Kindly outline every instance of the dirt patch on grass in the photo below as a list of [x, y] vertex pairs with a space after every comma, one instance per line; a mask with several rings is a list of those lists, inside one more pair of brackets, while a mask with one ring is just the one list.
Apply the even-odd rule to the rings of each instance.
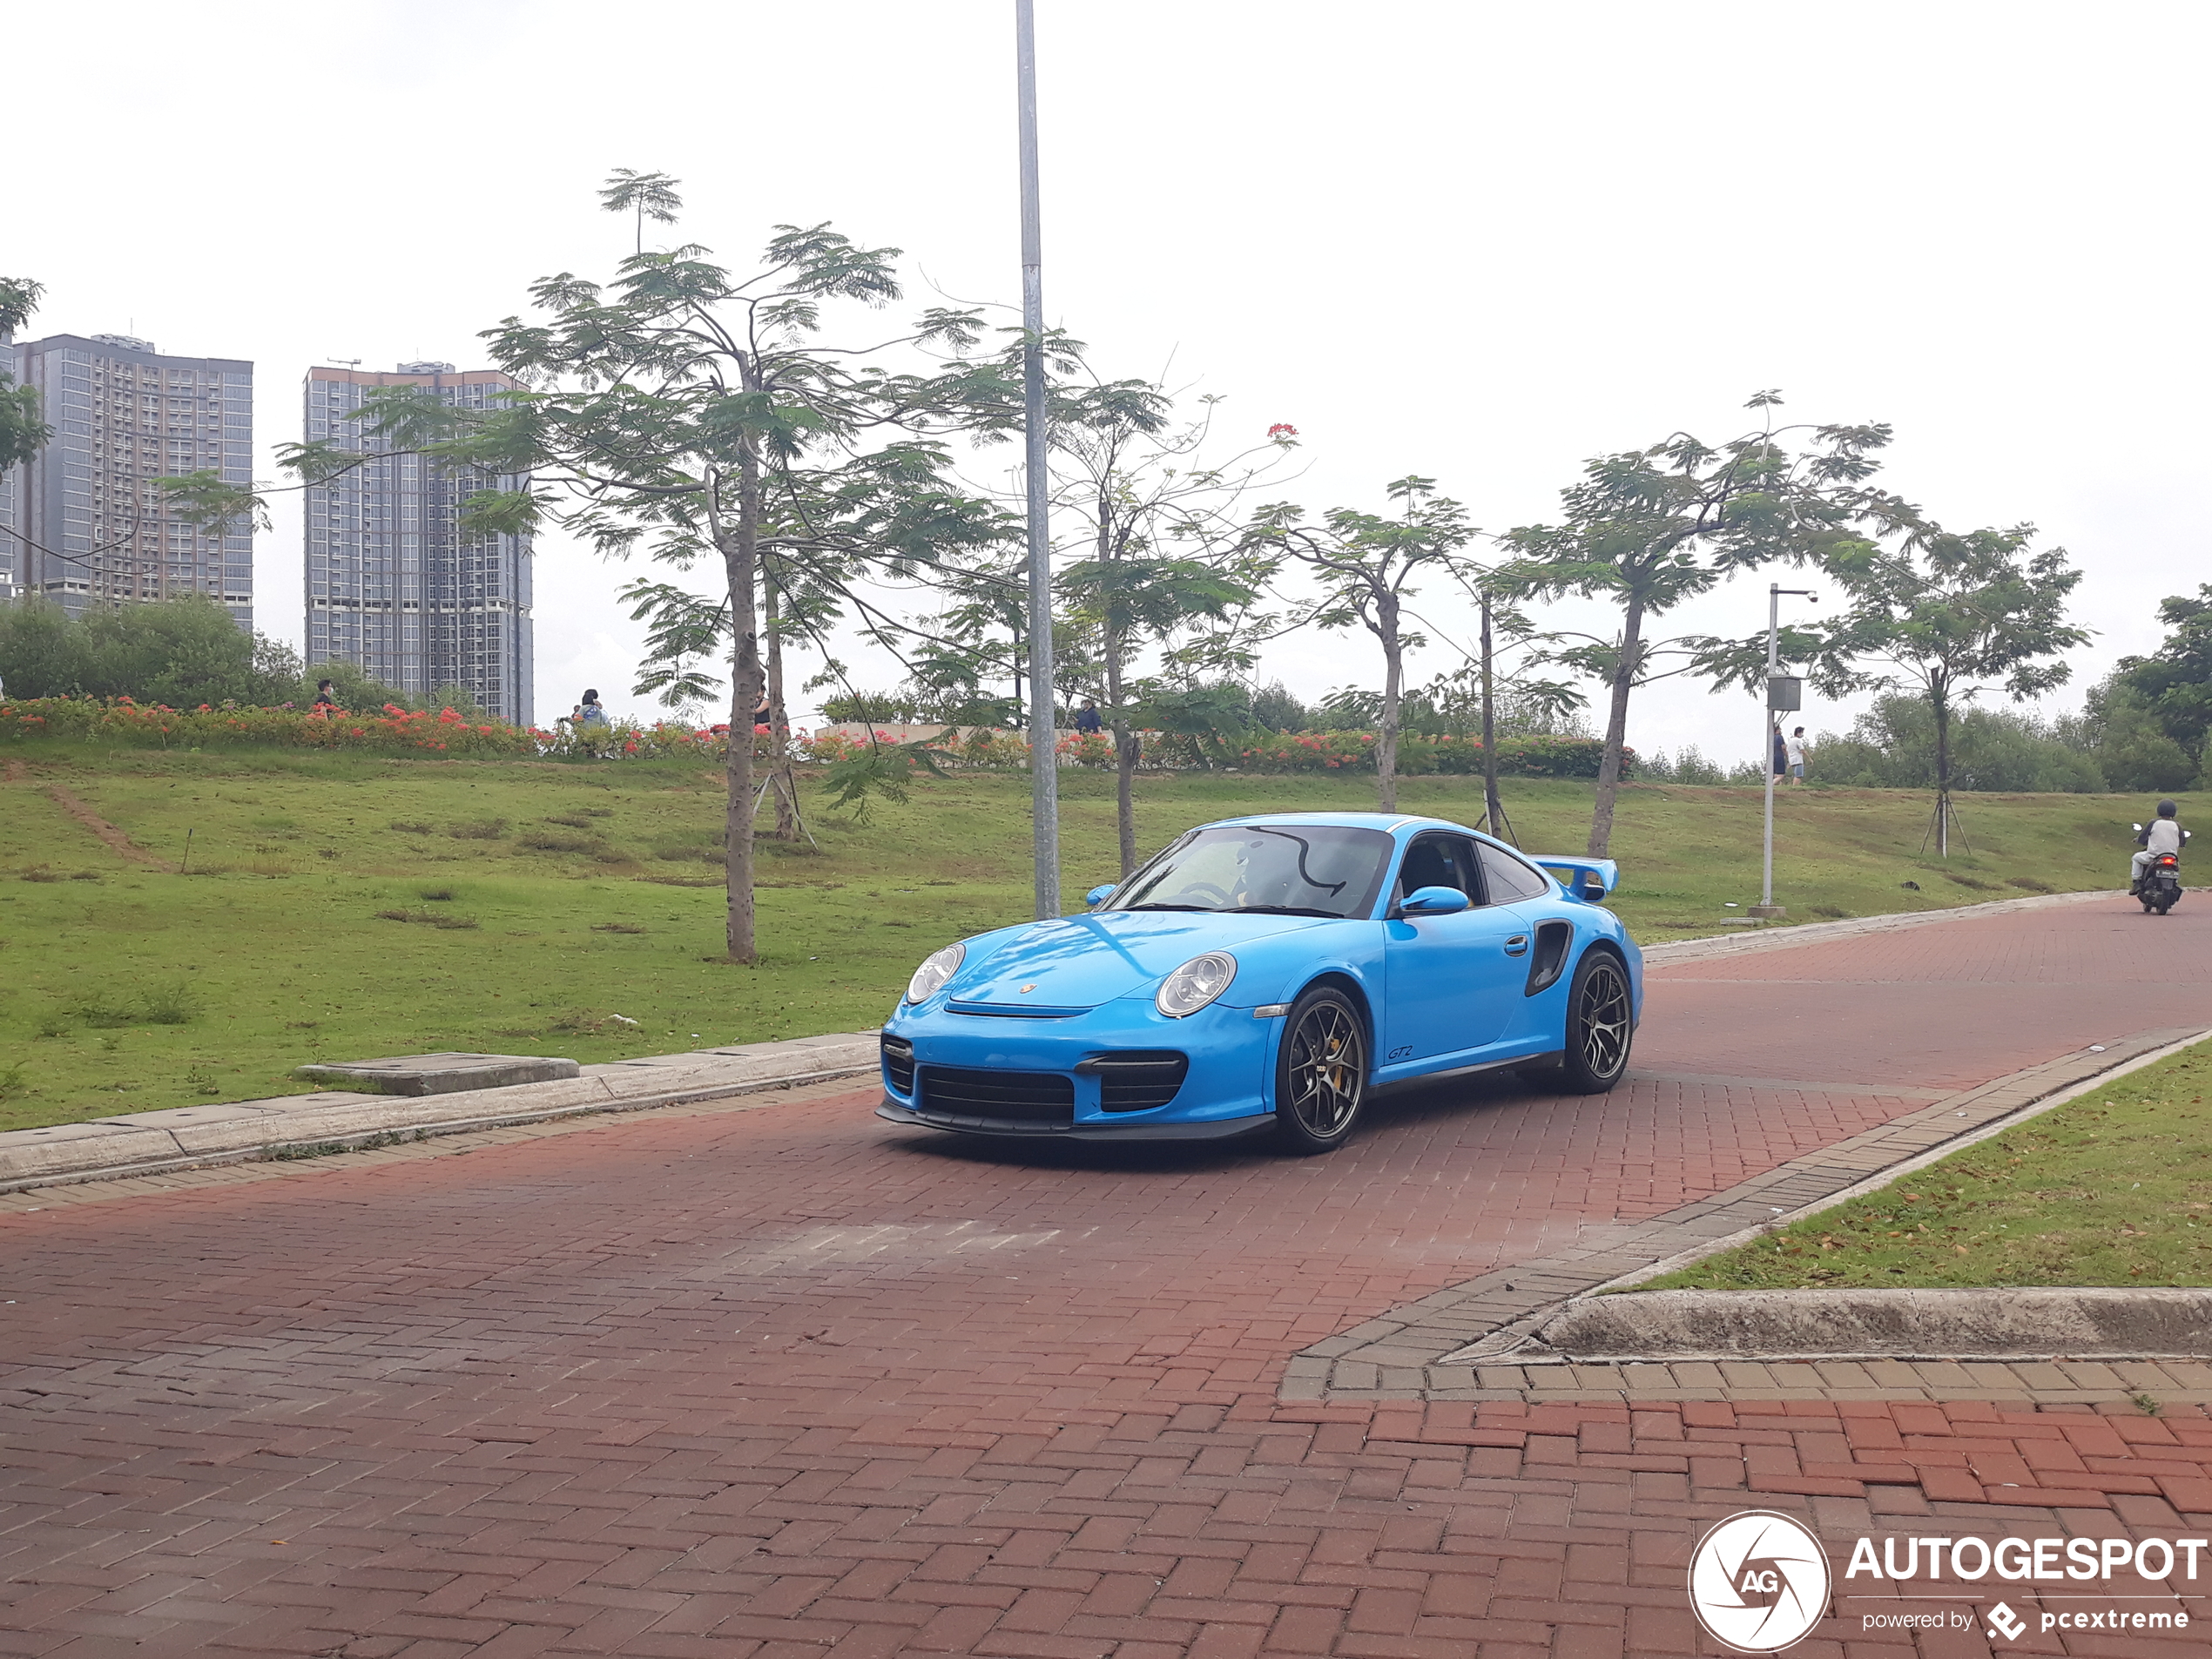
[[65, 812], [127, 861], [173, 873], [175, 866], [132, 843], [124, 832], [98, 815], [74, 794], [58, 785], [49, 785], [46, 792]]

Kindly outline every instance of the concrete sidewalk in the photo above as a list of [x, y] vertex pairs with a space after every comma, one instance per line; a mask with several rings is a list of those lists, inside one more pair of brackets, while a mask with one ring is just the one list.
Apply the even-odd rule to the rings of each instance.
[[338, 1090], [141, 1113], [0, 1133], [0, 1193], [64, 1183], [156, 1174], [200, 1165], [370, 1145], [588, 1113], [637, 1110], [792, 1087], [871, 1072], [878, 1066], [876, 1032], [829, 1035], [588, 1066], [576, 1078], [420, 1096], [399, 1096]]

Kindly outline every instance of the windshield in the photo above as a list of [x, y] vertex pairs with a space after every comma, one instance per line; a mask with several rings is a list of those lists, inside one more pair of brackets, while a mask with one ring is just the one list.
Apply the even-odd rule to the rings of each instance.
[[1198, 830], [1168, 848], [1130, 880], [1103, 908], [1119, 910], [1177, 910], [1304, 914], [1337, 918], [1364, 917], [1369, 913], [1393, 849], [1392, 837], [1378, 830], [1334, 826], [1246, 826]]

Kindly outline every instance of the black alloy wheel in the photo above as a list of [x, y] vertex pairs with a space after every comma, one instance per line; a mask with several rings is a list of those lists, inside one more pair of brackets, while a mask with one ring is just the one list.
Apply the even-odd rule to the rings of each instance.
[[1359, 1010], [1344, 993], [1327, 986], [1307, 990], [1296, 1002], [1286, 1020], [1277, 1064], [1276, 1089], [1277, 1137], [1285, 1150], [1307, 1155], [1332, 1150], [1348, 1138], [1361, 1109], [1369, 1073], [1366, 1027]]
[[1565, 1053], [1554, 1082], [1570, 1093], [1599, 1093], [1610, 1089], [1626, 1072], [1634, 1032], [1633, 1003], [1625, 968], [1610, 951], [1593, 949], [1583, 955], [1569, 990]]

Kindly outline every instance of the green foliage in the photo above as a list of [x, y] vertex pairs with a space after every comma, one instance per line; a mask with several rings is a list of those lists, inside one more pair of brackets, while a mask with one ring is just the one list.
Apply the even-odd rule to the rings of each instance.
[[[229, 702], [250, 706], [307, 705], [314, 700], [315, 679], [327, 676], [337, 683], [340, 705], [354, 710], [379, 710], [388, 702], [404, 707], [443, 706], [422, 698], [409, 698], [368, 678], [351, 664], [330, 663], [306, 671], [292, 647], [263, 635], [246, 633], [212, 597], [195, 595], [88, 610], [74, 620], [53, 602], [37, 596], [0, 607], [0, 675], [10, 696], [121, 698], [184, 709]], [[462, 711], [481, 716], [472, 701]]]
[[1386, 485], [1400, 510], [1393, 517], [1339, 507], [1326, 511], [1318, 528], [1305, 524], [1304, 509], [1285, 502], [1259, 508], [1241, 543], [1246, 555], [1297, 563], [1312, 579], [1317, 594], [1297, 613], [1298, 623], [1325, 630], [1361, 629], [1375, 637], [1384, 658], [1383, 691], [1377, 711], [1379, 736], [1376, 765], [1379, 802], [1383, 810], [1393, 810], [1405, 652], [1426, 642], [1421, 633], [1406, 626], [1405, 602], [1417, 594], [1416, 580], [1454, 571], [1462, 550], [1476, 533], [1459, 502], [1435, 494], [1434, 480], [1410, 475]]
[[[2102, 793], [2108, 785], [2096, 757], [2067, 743], [2060, 728], [2020, 711], [1969, 708], [1956, 717], [1952, 734], [1952, 787], [1973, 792]], [[1813, 742], [1809, 773], [1818, 783], [1923, 790], [1938, 781], [1934, 711], [1925, 698], [1892, 694], [1879, 698], [1845, 736], [1823, 732]]]
[[2198, 758], [2169, 734], [2123, 669], [2090, 690], [2080, 718], [2059, 723], [2064, 736], [2094, 757], [2110, 789], [2167, 793], [2189, 787], [2201, 772]]
[[[1616, 753], [1625, 742], [1628, 706], [1635, 687], [1672, 673], [1694, 671], [1723, 682], [1744, 672], [1755, 644], [1691, 636], [1667, 641], [1645, 638], [1646, 622], [1709, 591], [1733, 573], [1775, 563], [1826, 562], [1863, 543], [1867, 527], [1898, 523], [1909, 510], [1865, 482], [1878, 467], [1871, 454], [1890, 442], [1887, 425], [1764, 428], [1714, 447], [1681, 432], [1644, 449], [1589, 461], [1581, 481], [1562, 492], [1562, 515], [1555, 523], [1518, 527], [1501, 538], [1511, 556], [1493, 578], [1500, 591], [1525, 597], [1575, 594], [1619, 606], [1622, 628], [1609, 637], [1561, 631], [1549, 635], [1551, 660], [1608, 684], [1606, 743]], [[1595, 856], [1607, 852], [1613, 805], [1612, 779], [1602, 774], [1588, 849]], [[1748, 406], [1760, 410], [1779, 404], [1777, 395], [1762, 391]], [[1764, 636], [1756, 642], [1757, 672], [1764, 674]], [[1792, 452], [1795, 433], [1806, 433], [1802, 451]]]
[[872, 799], [880, 799], [903, 803], [908, 799], [908, 786], [918, 773], [947, 777], [931, 738], [903, 744], [866, 743], [855, 745], [829, 765], [824, 780], [834, 808], [849, 813], [855, 823], [869, 822]]
[[[0, 372], [0, 469], [30, 461], [51, 437], [51, 429], [40, 417], [40, 402], [34, 388], [16, 385], [10, 374]], [[36, 309], [44, 292], [43, 285], [30, 279], [0, 278], [0, 340], [24, 327]]]
[[[1917, 516], [1905, 525], [1896, 550], [1865, 541], [1832, 550], [1827, 562], [1831, 576], [1844, 586], [1850, 608], [1822, 625], [1825, 636], [1813, 658], [1817, 679], [1832, 690], [1856, 685], [1912, 689], [1930, 710], [1934, 739], [1934, 785], [1940, 800], [1957, 782], [1950, 735], [1957, 711], [1985, 691], [2000, 688], [2016, 700], [2038, 696], [2066, 682], [2072, 671], [2058, 656], [2089, 640], [2087, 631], [2064, 620], [2067, 598], [2080, 578], [2061, 548], [2030, 552], [2033, 526], [1954, 533]], [[1867, 658], [1879, 665], [1871, 675], [1855, 667]]]
[[1254, 725], [1263, 731], [1285, 734], [1309, 730], [1312, 716], [1307, 706], [1278, 679], [1259, 689], [1251, 698], [1251, 718]]
[[2208, 738], [2212, 737], [2212, 583], [2201, 585], [2197, 597], [2175, 596], [2162, 600], [2159, 614], [2169, 634], [2158, 651], [2148, 658], [2122, 658], [2117, 676], [2170, 741], [2188, 755], [2208, 758]]

